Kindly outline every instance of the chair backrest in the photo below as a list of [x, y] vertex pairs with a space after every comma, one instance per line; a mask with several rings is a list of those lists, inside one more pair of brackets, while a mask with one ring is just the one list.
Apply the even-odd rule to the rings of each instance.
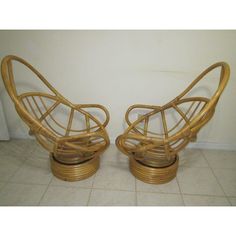
[[[228, 64], [224, 62], [219, 62], [214, 64], [205, 70], [177, 97], [163, 107], [173, 106], [184, 101], [190, 101], [194, 102], [198, 101], [199, 103], [203, 102], [205, 104], [204, 105], [200, 111], [200, 112], [196, 114], [192, 117], [190, 122], [186, 124], [186, 125], [181, 131], [181, 133], [186, 133], [186, 135], [189, 131], [189, 130], [193, 133], [197, 133], [200, 129], [203, 126], [211, 119], [214, 114], [216, 106], [222, 93], [226, 86], [229, 79], [230, 73], [230, 68]], [[216, 68], [220, 68], [220, 74], [219, 83], [216, 90], [213, 95], [209, 99], [204, 97], [185, 97], [196, 86], [200, 80], [204, 79], [205, 76], [212, 71], [216, 69]], [[181, 111], [178, 112], [181, 114]], [[183, 117], [184, 119], [184, 115], [183, 113]]]
[[33, 66], [28, 63], [28, 62], [21, 58], [13, 55], [9, 55], [5, 57], [4, 57], [1, 64], [1, 71], [3, 80], [8, 93], [14, 102], [17, 103], [17, 98], [19, 95], [17, 92], [14, 77], [13, 66], [12, 62], [15, 61], [16, 61], [23, 64], [24, 65], [34, 73], [43, 83], [51, 92], [57, 96], [62, 97], [63, 97], [44, 77], [41, 73], [36, 70]]
[[[52, 99], [56, 102], [61, 99], [61, 98], [69, 103], [50, 83], [31, 65], [23, 59], [19, 57], [13, 55], [9, 55], [4, 57], [1, 64], [1, 72], [3, 81], [5, 86], [8, 93], [15, 105], [16, 110], [19, 115], [29, 127], [30, 127], [31, 131], [40, 131], [41, 134], [45, 134], [49, 139], [55, 140], [56, 138], [55, 134], [41, 124], [40, 120], [36, 118], [33, 113], [28, 111], [23, 101], [23, 97], [27, 99], [28, 96], [35, 96], [40, 95], [45, 96]], [[36, 75], [43, 83], [54, 95], [50, 95], [46, 93], [34, 92], [19, 94], [17, 92], [14, 76], [13, 65], [13, 61], [16, 61], [24, 65]]]

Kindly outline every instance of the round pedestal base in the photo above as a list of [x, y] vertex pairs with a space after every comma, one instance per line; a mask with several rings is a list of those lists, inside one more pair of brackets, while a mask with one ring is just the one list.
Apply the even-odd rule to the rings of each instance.
[[50, 154], [51, 169], [54, 176], [65, 181], [77, 181], [85, 179], [91, 176], [98, 170], [100, 162], [100, 160], [99, 156], [96, 157], [90, 160], [80, 164], [71, 164], [67, 165], [59, 162], [51, 155]]
[[177, 155], [175, 161], [172, 165], [165, 167], [163, 167], [159, 168], [146, 166], [137, 161], [133, 158], [130, 158], [130, 170], [133, 175], [138, 179], [144, 182], [151, 184], [161, 184], [166, 183], [170, 181], [176, 177], [176, 173], [177, 173], [179, 159]]

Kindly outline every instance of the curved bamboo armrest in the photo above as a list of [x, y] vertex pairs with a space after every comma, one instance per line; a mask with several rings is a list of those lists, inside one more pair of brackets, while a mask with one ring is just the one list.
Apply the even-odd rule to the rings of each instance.
[[[99, 104], [75, 104], [75, 108], [77, 108], [81, 109], [85, 108], [89, 109], [90, 108], [94, 108], [102, 110], [105, 115], [106, 119], [105, 117], [105, 121], [103, 121], [103, 124], [101, 121], [102, 126], [105, 127], [106, 127], [110, 119], [110, 116], [108, 110], [103, 106]], [[92, 114], [88, 111], [85, 111], [91, 115], [91, 116], [95, 116], [96, 115]], [[96, 118], [98, 118], [97, 115]]]
[[[69, 136], [70, 131], [75, 131], [71, 127], [74, 117], [74, 113], [75, 111], [85, 116], [86, 128], [83, 130], [75, 130], [81, 132], [92, 132], [91, 129], [98, 128], [97, 130], [104, 130], [104, 124], [106, 125], [109, 120], [109, 114], [107, 110], [103, 107], [99, 105], [95, 104], [81, 105], [74, 105], [64, 98], [63, 98], [45, 93], [37, 92], [30, 92], [28, 93], [24, 93], [18, 96], [18, 108], [22, 107], [21, 111], [28, 110], [27, 115], [35, 121], [33, 122], [38, 122], [38, 126], [34, 127], [30, 127], [29, 135], [35, 134], [34, 131], [39, 132], [41, 131], [36, 128], [45, 126], [41, 123], [44, 121], [46, 123], [47, 127], [54, 131], [54, 135], [59, 134], [59, 138], [61, 136]], [[62, 124], [53, 116], [52, 112], [60, 105], [64, 105], [70, 108], [69, 117], [68, 123]], [[88, 107], [99, 108], [103, 110], [106, 115], [106, 119], [103, 125], [93, 114], [88, 111], [81, 108], [86, 108]], [[59, 127], [64, 130], [65, 130], [65, 134], [60, 134], [55, 130], [47, 120], [47, 116]], [[45, 98], [54, 102], [52, 106], [47, 106], [45, 102]], [[90, 125], [90, 119], [97, 124], [92, 127]], [[26, 104], [30, 105], [27, 109]], [[39, 102], [42, 106], [40, 109]], [[36, 111], [40, 113], [41, 114], [37, 114]], [[43, 106], [44, 112], [42, 109]], [[31, 98], [31, 100], [28, 99]]]
[[[74, 149], [75, 150], [84, 151], [82, 152], [96, 151], [102, 147], [106, 148], [107, 145], [109, 145], [109, 139], [107, 134], [103, 132], [99, 131], [94, 131], [96, 132], [85, 133], [77, 135], [67, 136], [58, 138], [58, 140], [57, 145], [64, 144], [69, 147]], [[89, 146], [84, 146], [77, 143], [75, 144], [72, 142], [79, 140], [88, 140], [92, 138], [97, 139], [103, 138], [102, 139], [104, 140], [104, 144], [103, 142], [99, 142], [96, 144]]]
[[[125, 134], [121, 135], [116, 138], [116, 144], [120, 149], [123, 153], [129, 156], [131, 155], [131, 156], [135, 153], [140, 153], [145, 152], [147, 151], [165, 144], [163, 140], [156, 137], [152, 137], [144, 136], [143, 134], [139, 134], [135, 133], [136, 134]], [[135, 140], [139, 142], [141, 144], [139, 145], [133, 145], [131, 140]]]

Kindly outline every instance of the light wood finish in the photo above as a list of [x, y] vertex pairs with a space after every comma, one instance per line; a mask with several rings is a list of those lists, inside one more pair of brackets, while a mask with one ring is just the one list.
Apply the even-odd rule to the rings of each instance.
[[95, 174], [99, 167], [100, 161], [99, 155], [83, 163], [69, 165], [58, 162], [53, 156], [51, 153], [50, 155], [51, 169], [54, 176], [65, 181], [77, 181], [85, 179]]
[[169, 166], [160, 168], [156, 167], [151, 167], [144, 165], [138, 161], [133, 158], [130, 158], [130, 164], [129, 162], [131, 172], [135, 177], [144, 182], [151, 184], [163, 184], [168, 182], [175, 178], [177, 173], [179, 160], [178, 156], [177, 156], [174, 162], [174, 163]]
[[[190, 142], [196, 140], [198, 131], [211, 119], [214, 114], [217, 103], [228, 81], [230, 73], [230, 69], [228, 64], [224, 62], [220, 62], [211, 66], [204, 71], [178, 96], [163, 106], [149, 105], [143, 105], [139, 104], [129, 107], [125, 115], [125, 119], [128, 125], [128, 127], [123, 134], [117, 137], [116, 144], [119, 149], [130, 158], [130, 168], [132, 173], [138, 178], [146, 182], [153, 183], [165, 182], [163, 179], [163, 175], [156, 175], [156, 181], [151, 174], [152, 170], [147, 168], [159, 168], [164, 172], [163, 168], [171, 169], [170, 165], [176, 165], [176, 157], [181, 150]], [[199, 81], [206, 77], [207, 74], [217, 68], [220, 69], [219, 83], [216, 90], [213, 95], [209, 98], [203, 96], [195, 97], [191, 95], [191, 94]], [[149, 126], [150, 120], [159, 114], [159, 119], [157, 120], [162, 128], [159, 133], [153, 131]], [[142, 113], [138, 118], [133, 121], [130, 120], [131, 112], [145, 110], [145, 114]], [[171, 113], [179, 117], [174, 124], [169, 125], [167, 114]], [[166, 181], [171, 179], [168, 174], [166, 177]], [[176, 172], [176, 168], [172, 168], [172, 172]], [[142, 173], [135, 170], [140, 169]], [[213, 81], [213, 83], [217, 83], [219, 81]], [[181, 108], [184, 105], [186, 109]]]
[[[17, 112], [22, 119], [28, 126], [30, 130], [29, 134], [34, 135], [40, 144], [53, 155], [55, 162], [51, 161], [53, 170], [58, 169], [53, 173], [57, 173], [58, 177], [66, 175], [66, 179], [72, 181], [74, 175], [74, 180], [77, 180], [80, 173], [75, 174], [75, 171], [82, 171], [86, 163], [91, 166], [91, 160], [96, 158], [95, 166], [98, 167], [97, 163], [99, 159], [97, 157], [101, 155], [109, 145], [109, 138], [105, 128], [109, 121], [109, 114], [106, 108], [97, 104], [73, 104], [65, 98], [32, 66], [24, 60], [16, 56], [9, 55], [2, 59], [1, 70], [3, 80], [8, 93], [14, 103]], [[14, 63], [21, 63], [34, 73], [52, 93], [37, 92], [26, 92], [18, 94], [14, 76]], [[61, 109], [66, 112], [66, 121], [60, 121], [57, 112]], [[81, 116], [80, 117], [83, 128], [79, 129], [72, 126], [78, 121], [77, 116]], [[101, 116], [97, 115], [98, 111], [105, 119], [101, 121]], [[69, 176], [70, 171], [66, 171], [71, 167], [71, 179]], [[83, 162], [83, 168], [77, 165]], [[96, 116], [89, 111], [96, 111]], [[62, 169], [56, 161], [64, 166]], [[91, 175], [94, 172], [90, 171]]]

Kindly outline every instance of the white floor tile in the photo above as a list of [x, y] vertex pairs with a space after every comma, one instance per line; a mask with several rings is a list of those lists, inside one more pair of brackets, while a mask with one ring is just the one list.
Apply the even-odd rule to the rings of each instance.
[[54, 176], [53, 177], [52, 182], [51, 180], [50, 186], [56, 186], [73, 187], [80, 187], [91, 188], [92, 186], [92, 185], [95, 175], [92, 176], [84, 180], [76, 181], [73, 182], [65, 181], [59, 179]]
[[52, 175], [49, 165], [49, 161], [46, 161], [39, 158], [34, 158], [36, 159], [31, 159], [27, 160], [24, 164], [12, 177], [9, 181], [11, 182], [18, 183], [47, 184], [51, 181]]
[[8, 181], [11, 176], [23, 165], [23, 162], [15, 159], [9, 156], [4, 156], [4, 158], [1, 157], [0, 160], [0, 181]]
[[57, 186], [50, 186], [44, 196], [40, 203], [40, 205], [45, 206], [86, 206], [88, 202], [90, 193], [91, 191], [90, 189], [86, 189], [80, 188], [82, 189], [76, 188], [72, 188]]
[[176, 179], [174, 179], [171, 182], [164, 184], [157, 185], [153, 184], [148, 184], [143, 182], [139, 180], [136, 180], [136, 185], [137, 191], [145, 192], [149, 192], [166, 193], [180, 193], [179, 187], [177, 182]]
[[48, 151], [39, 144], [37, 142], [35, 145], [35, 149], [32, 153], [31, 157], [29, 158], [33, 159], [38, 158], [42, 159], [49, 160], [49, 151]]
[[22, 184], [8, 183], [1, 189], [0, 194], [0, 205], [9, 206], [18, 206], [23, 205], [25, 206], [38, 205], [40, 200], [44, 193], [47, 187], [46, 185], [36, 185]]
[[4, 155], [19, 156], [26, 158], [28, 158], [34, 150], [35, 148], [35, 142], [34, 140], [24, 139], [11, 139], [13, 140], [2, 142], [0, 142], [0, 156]]
[[105, 165], [101, 165], [100, 169], [97, 172], [94, 181], [94, 188], [110, 189], [115, 190], [122, 190], [135, 191], [135, 179], [130, 172], [129, 169], [128, 165], [124, 164], [116, 165], [112, 165], [103, 164]]
[[203, 152], [211, 167], [214, 168], [227, 168], [236, 169], [236, 152], [234, 151], [213, 150], [212, 150], [203, 150]]
[[[76, 205], [81, 206], [89, 204], [95, 206], [132, 206], [136, 204], [136, 195], [139, 206], [170, 206], [185, 205], [179, 192], [181, 191], [186, 205], [195, 206], [219, 206], [236, 205], [236, 152], [232, 152], [215, 150], [209, 150], [187, 149], [180, 153], [180, 167], [177, 176], [177, 178], [166, 184], [158, 185], [147, 184], [135, 179], [129, 169], [128, 158], [118, 150], [114, 144], [111, 144], [101, 157], [101, 167], [95, 175], [86, 180], [74, 182], [68, 182], [60, 180], [53, 176], [51, 172], [48, 151], [43, 148], [34, 140], [12, 140], [8, 142], [0, 142], [0, 205], [38, 205], [41, 198], [41, 205]], [[135, 191], [135, 180], [136, 182], [137, 194]], [[225, 191], [227, 198], [223, 195]]]
[[7, 184], [4, 182], [0, 182], [0, 190]]
[[232, 206], [236, 206], [236, 197], [230, 197], [232, 198], [228, 198]]
[[137, 204], [140, 206], [183, 206], [184, 204], [182, 198], [180, 194], [166, 194], [152, 193], [148, 193], [138, 192], [137, 195]]
[[183, 198], [186, 206], [230, 206], [230, 204], [226, 197], [209, 196], [191, 195], [183, 195]]
[[213, 170], [221, 185], [224, 190], [225, 194], [228, 196], [236, 196], [236, 170], [234, 169], [213, 169]]
[[90, 206], [134, 206], [135, 204], [135, 192], [122, 191], [112, 190], [105, 190], [93, 189], [91, 195], [89, 203]]
[[181, 166], [198, 167], [208, 167], [208, 164], [204, 157], [203, 153], [198, 149], [186, 149], [179, 153], [179, 156], [180, 160], [179, 165]]
[[221, 188], [212, 172], [213, 171], [209, 168], [199, 168], [181, 167], [183, 168], [179, 168], [179, 170], [177, 174], [177, 179], [179, 183], [180, 187], [182, 193], [189, 194], [196, 194], [209, 195], [224, 196], [224, 194]]

